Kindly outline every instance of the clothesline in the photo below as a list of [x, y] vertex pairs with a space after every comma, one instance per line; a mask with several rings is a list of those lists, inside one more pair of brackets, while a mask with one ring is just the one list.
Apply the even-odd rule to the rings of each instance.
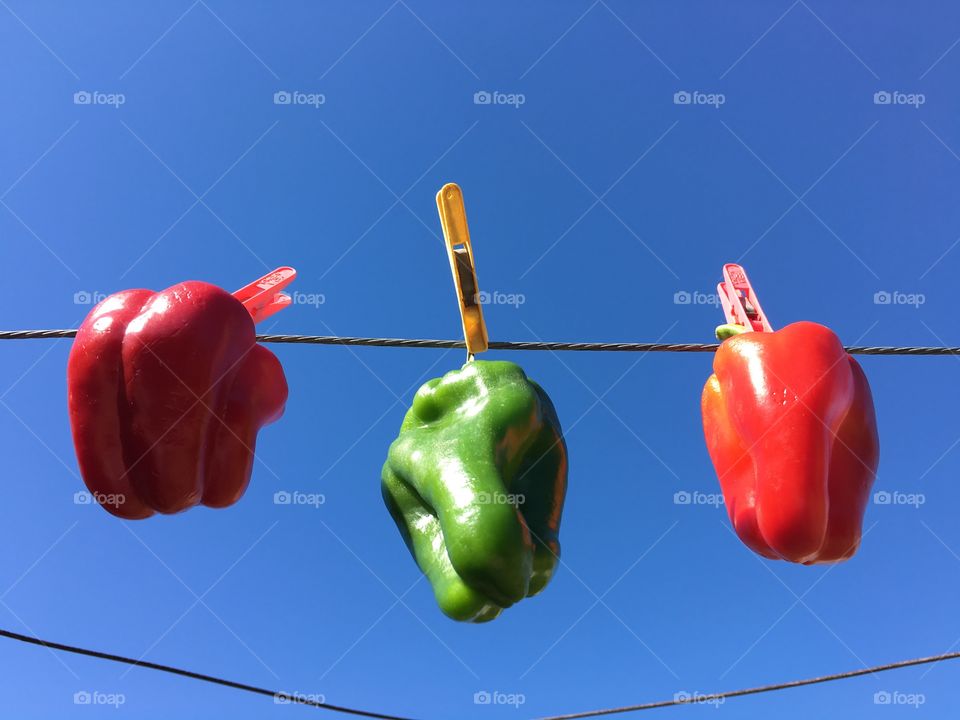
[[[492, 350], [647, 352], [714, 352], [719, 347], [719, 343], [654, 343], [632, 342], [609, 343], [599, 342], [515, 341], [491, 341], [488, 348]], [[341, 336], [284, 335], [266, 334], [257, 336], [258, 342], [273, 343], [359, 346], [450, 349], [466, 348], [464, 341], [431, 339], [378, 338]], [[960, 346], [846, 346], [845, 350], [850, 354], [869, 355], [914, 355], [933, 356], [960, 355]], [[74, 329], [50, 329], [46, 330], [12, 330], [0, 331], [0, 340], [45, 339], [72, 338], [78, 332]]]

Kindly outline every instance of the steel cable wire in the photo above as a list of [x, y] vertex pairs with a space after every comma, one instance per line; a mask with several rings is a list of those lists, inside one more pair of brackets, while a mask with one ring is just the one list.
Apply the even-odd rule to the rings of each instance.
[[[655, 352], [714, 352], [719, 347], [719, 343], [566, 342], [522, 341], [491, 341], [488, 347], [493, 350], [562, 351]], [[265, 343], [391, 347], [447, 349], [465, 348], [464, 341], [432, 339], [377, 338], [363, 337], [265, 334], [257, 336], [257, 341]], [[848, 346], [844, 348], [849, 354], [872, 355], [960, 355], [960, 347], [940, 346]], [[51, 329], [47, 330], [14, 330], [0, 331], [0, 340], [45, 339], [72, 338], [78, 332], [73, 329]]]

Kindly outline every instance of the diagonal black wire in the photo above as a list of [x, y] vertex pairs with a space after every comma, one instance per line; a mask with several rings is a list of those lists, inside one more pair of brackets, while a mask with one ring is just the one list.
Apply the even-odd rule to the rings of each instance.
[[[495, 350], [651, 352], [714, 352], [719, 347], [719, 343], [630, 343], [501, 341], [489, 343], [489, 348]], [[363, 346], [448, 349], [465, 348], [464, 341], [429, 339], [378, 338], [339, 336], [280, 335], [257, 335], [258, 342], [271, 343]], [[850, 354], [871, 355], [960, 355], [960, 347], [938, 346], [846, 346], [845, 350]], [[71, 329], [29, 330], [0, 331], [0, 340], [73, 338], [78, 331]]]
[[681, 692], [671, 700], [663, 700], [656, 702], [612, 708], [544, 717], [538, 720], [577, 720], [581, 718], [595, 717], [667, 707], [675, 705], [704, 705], [729, 698], [740, 697], [804, 686], [828, 682], [893, 670], [960, 658], [960, 651], [907, 660], [866, 668], [801, 680], [779, 683], [717, 693], [689, 695]]
[[543, 717], [538, 720], [572, 720], [667, 707], [679, 705], [706, 704], [725, 699], [769, 692], [839, 680], [914, 666], [928, 664], [960, 658], [960, 651], [900, 661], [857, 670], [792, 681], [718, 693], [689, 695], [681, 692], [671, 700], [568, 714]]
[[[938, 655], [910, 659], [856, 670], [773, 684], [717, 693], [688, 695], [679, 694], [670, 700], [543, 717], [538, 720], [573, 720], [682, 705], [711, 703], [715, 701], [823, 683], [914, 666], [929, 664], [960, 658], [960, 652], [951, 652]], [[21, 642], [56, 650], [168, 673], [269, 697], [297, 704], [363, 717], [385, 720], [413, 720], [404, 717], [367, 711], [324, 703], [294, 694], [271, 690], [175, 667], [40, 639], [36, 637], [0, 629], [0, 636]]]
[[0, 629], [0, 636], [26, 643], [61, 651], [159, 671], [266, 696], [294, 704], [299, 704], [362, 717], [386, 720], [412, 720], [411, 718], [356, 709], [325, 703], [300, 695], [267, 689], [175, 667], [69, 645], [45, 640], [35, 637]]

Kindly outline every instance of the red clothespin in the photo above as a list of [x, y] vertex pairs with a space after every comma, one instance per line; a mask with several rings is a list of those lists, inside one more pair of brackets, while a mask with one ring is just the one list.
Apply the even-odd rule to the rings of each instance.
[[233, 293], [234, 297], [240, 300], [251, 316], [255, 323], [263, 320], [288, 306], [292, 303], [292, 297], [280, 291], [291, 283], [296, 277], [296, 272], [293, 268], [284, 266], [276, 269]]
[[745, 331], [772, 332], [773, 330], [742, 267], [734, 263], [724, 264], [723, 271], [724, 280], [718, 284], [717, 288], [720, 301], [728, 323], [743, 327]]

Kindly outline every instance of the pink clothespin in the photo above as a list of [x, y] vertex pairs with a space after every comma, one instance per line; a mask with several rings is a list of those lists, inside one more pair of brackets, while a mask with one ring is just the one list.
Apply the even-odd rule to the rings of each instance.
[[296, 278], [296, 272], [293, 268], [284, 266], [276, 269], [233, 293], [233, 296], [240, 300], [256, 323], [263, 320], [288, 306], [292, 303], [292, 298], [281, 290], [291, 283]]
[[729, 263], [724, 265], [723, 272], [724, 280], [717, 285], [719, 298], [728, 323], [744, 327], [746, 331], [769, 332], [773, 330], [760, 304], [743, 268], [739, 264]]

